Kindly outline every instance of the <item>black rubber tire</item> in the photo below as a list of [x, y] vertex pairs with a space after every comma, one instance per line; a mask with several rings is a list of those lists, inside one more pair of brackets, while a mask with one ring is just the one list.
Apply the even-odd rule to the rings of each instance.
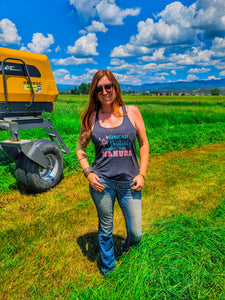
[[44, 154], [49, 161], [49, 166], [46, 170], [30, 159], [22, 153], [21, 153], [16, 162], [16, 176], [19, 187], [27, 192], [35, 193], [39, 193], [44, 192], [52, 188], [59, 183], [62, 178], [63, 172], [63, 158], [60, 147], [55, 143], [48, 140], [41, 139], [34, 141], [34, 145]]

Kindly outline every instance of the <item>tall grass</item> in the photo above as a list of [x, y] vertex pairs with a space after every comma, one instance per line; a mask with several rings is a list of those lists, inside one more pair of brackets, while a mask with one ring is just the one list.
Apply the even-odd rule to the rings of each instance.
[[[128, 96], [124, 95], [124, 100], [126, 104], [130, 104], [137, 105], [142, 113], [145, 123], [150, 146], [150, 155], [161, 154], [177, 150], [187, 149], [211, 143], [221, 142], [225, 140], [225, 122], [224, 118], [225, 96], [214, 97], [210, 96], [199, 97], [193, 96], [154, 96]], [[71, 155], [64, 155], [64, 174], [72, 173], [80, 170], [76, 155], [76, 146], [79, 134], [80, 126], [80, 114], [82, 110], [88, 102], [88, 96], [63, 95], [59, 95], [59, 99], [54, 105], [54, 111], [50, 114], [43, 114], [44, 118], [48, 115], [71, 151]], [[13, 188], [17, 188], [14, 173], [15, 164], [13, 160], [8, 159], [6, 155], [0, 151], [0, 193], [9, 191]], [[37, 130], [25, 130], [20, 132], [21, 139], [27, 139], [48, 138], [44, 130], [39, 129]], [[88, 148], [88, 158], [92, 163], [94, 158], [94, 148], [91, 143]], [[9, 139], [9, 132], [0, 132], [0, 140]]]
[[141, 244], [122, 256], [117, 256], [125, 237], [125, 224], [117, 202], [115, 206], [114, 227], [114, 238], [117, 261], [117, 269], [107, 278], [102, 277], [98, 268], [99, 253], [97, 239], [97, 213], [88, 191], [88, 182], [81, 173], [66, 176], [62, 182], [53, 189], [38, 195], [24, 195], [15, 190], [1, 195], [0, 202], [0, 299], [119, 299], [223, 299], [224, 275], [223, 267], [224, 259], [224, 239], [225, 159], [225, 142], [188, 150], [161, 155], [151, 156], [143, 193], [142, 211], [144, 236]]
[[154, 230], [152, 233], [146, 232], [141, 243], [124, 256], [118, 268], [110, 274], [108, 276], [107, 280], [103, 280], [99, 286], [93, 285], [88, 287], [82, 291], [78, 291], [75, 287], [70, 299], [124, 299], [128, 300], [151, 299], [194, 299], [225, 299], [225, 278], [224, 274], [225, 240], [224, 220], [225, 214], [225, 200], [221, 199], [219, 206], [203, 219], [197, 219], [193, 217], [188, 217], [184, 215], [175, 215], [166, 221], [162, 219], [153, 225]]

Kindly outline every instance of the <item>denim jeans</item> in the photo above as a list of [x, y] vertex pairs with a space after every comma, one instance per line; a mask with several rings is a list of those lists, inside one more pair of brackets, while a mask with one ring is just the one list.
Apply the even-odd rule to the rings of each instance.
[[99, 181], [106, 187], [101, 193], [93, 189], [90, 184], [90, 193], [96, 207], [99, 221], [98, 230], [98, 235], [100, 254], [101, 261], [100, 264], [101, 271], [105, 274], [115, 267], [114, 247], [112, 235], [113, 227], [113, 215], [115, 199], [117, 199], [124, 216], [126, 225], [127, 237], [122, 249], [126, 253], [130, 246], [139, 242], [142, 236], [142, 224], [141, 201], [141, 191], [135, 191], [131, 189], [133, 182], [120, 183], [101, 178]]

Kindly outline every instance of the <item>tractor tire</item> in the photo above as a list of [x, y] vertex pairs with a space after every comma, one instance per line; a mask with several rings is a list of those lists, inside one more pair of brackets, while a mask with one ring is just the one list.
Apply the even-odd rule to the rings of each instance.
[[34, 141], [34, 145], [42, 152], [49, 161], [49, 165], [46, 169], [42, 167], [35, 162], [30, 159], [22, 153], [21, 153], [16, 162], [16, 176], [19, 187], [23, 190], [27, 192], [34, 193], [39, 193], [44, 192], [52, 188], [59, 183], [62, 178], [63, 172], [63, 158], [60, 147], [55, 143], [48, 140], [41, 139]]

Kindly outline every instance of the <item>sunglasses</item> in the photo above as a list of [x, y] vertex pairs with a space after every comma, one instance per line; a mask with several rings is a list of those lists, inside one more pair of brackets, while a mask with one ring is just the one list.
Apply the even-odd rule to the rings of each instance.
[[113, 89], [114, 84], [112, 83], [102, 86], [100, 86], [96, 87], [95, 92], [96, 94], [101, 95], [103, 93], [103, 89], [107, 92], [111, 92]]

